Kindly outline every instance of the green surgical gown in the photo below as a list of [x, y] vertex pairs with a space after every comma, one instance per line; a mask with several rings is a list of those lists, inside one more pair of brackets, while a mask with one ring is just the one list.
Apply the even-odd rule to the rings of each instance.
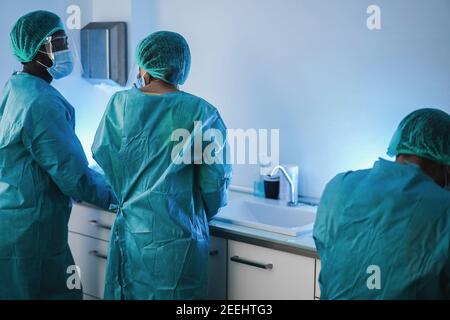
[[351, 172], [339, 175], [328, 184], [321, 200], [314, 231], [314, 236], [321, 263], [320, 283], [322, 299], [450, 299], [450, 192], [440, 187], [417, 166], [413, 164], [401, 164], [381, 159], [369, 170]]
[[[160, 95], [147, 95], [136, 89], [116, 93], [112, 98], [98, 130], [92, 151], [96, 160], [102, 168], [118, 197], [120, 203], [117, 218], [113, 228], [108, 262], [105, 289], [105, 299], [171, 300], [188, 299], [204, 299], [207, 294], [209, 239], [208, 221], [226, 204], [228, 187], [231, 176], [231, 166], [226, 164], [226, 155], [219, 156], [223, 163], [200, 164], [195, 152], [191, 152], [191, 159], [197, 162], [175, 163], [172, 154], [181, 143], [186, 156], [193, 147], [193, 141], [199, 141], [202, 149], [202, 132], [208, 141], [208, 129], [216, 129], [225, 137], [216, 141], [217, 151], [222, 150], [226, 141], [226, 128], [217, 110], [204, 100], [183, 92], [177, 92]], [[178, 129], [186, 130], [192, 139], [173, 139], [172, 134]]]
[[71, 197], [92, 203], [103, 208], [108, 208], [111, 202], [115, 202], [114, 195], [101, 176], [90, 170], [81, 145], [74, 132], [75, 119], [74, 110], [58, 91], [42, 79], [23, 73], [16, 73], [6, 84], [0, 106], [0, 299], [80, 299], [82, 295], [73, 271], [74, 261], [68, 245], [68, 222], [71, 211]]

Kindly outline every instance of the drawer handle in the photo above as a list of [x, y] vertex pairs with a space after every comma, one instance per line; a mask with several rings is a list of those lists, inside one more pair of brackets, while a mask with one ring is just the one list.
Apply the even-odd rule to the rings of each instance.
[[209, 255], [212, 256], [217, 256], [219, 254], [219, 250], [213, 250], [211, 251], [210, 251]]
[[234, 256], [229, 259], [234, 262], [243, 264], [251, 266], [262, 269], [268, 270], [272, 270], [273, 268], [273, 264], [264, 264], [248, 260], [240, 258], [239, 256]]
[[94, 225], [98, 228], [109, 230], [112, 230], [112, 226], [100, 223], [96, 220], [93, 220], [89, 221], [89, 222]]
[[93, 250], [89, 252], [89, 255], [99, 258], [106, 260], [107, 260], [107, 255], [102, 254], [100, 253], [96, 250]]

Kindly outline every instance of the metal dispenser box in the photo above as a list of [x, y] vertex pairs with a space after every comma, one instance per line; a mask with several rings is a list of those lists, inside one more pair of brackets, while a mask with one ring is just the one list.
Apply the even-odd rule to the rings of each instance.
[[128, 76], [127, 67], [127, 26], [125, 22], [93, 22], [81, 29], [81, 57], [83, 69], [83, 77], [89, 81], [96, 84], [103, 83], [118, 84], [122, 86], [126, 85]]

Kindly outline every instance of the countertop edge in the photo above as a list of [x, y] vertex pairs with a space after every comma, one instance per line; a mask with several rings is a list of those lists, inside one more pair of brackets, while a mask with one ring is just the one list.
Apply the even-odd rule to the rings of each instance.
[[[298, 255], [316, 259], [320, 259], [315, 249], [302, 248], [285, 244], [279, 243], [269, 239], [264, 239], [253, 236], [255, 235], [248, 234], [230, 229], [217, 226], [209, 225], [210, 235], [230, 240], [238, 241], [254, 245]], [[88, 208], [93, 209], [99, 210], [109, 214], [115, 214], [114, 212], [106, 211], [96, 207], [96, 206], [86, 203], [76, 203], [76, 201], [73, 205], [83, 206]]]
[[210, 226], [210, 235], [213, 236], [230, 240], [238, 241], [275, 250], [281, 251], [289, 253], [303, 256], [316, 259], [320, 259], [316, 251], [312, 249], [303, 248], [292, 246], [285, 244], [278, 243], [268, 239], [264, 239], [258, 238], [252, 235], [234, 231], [216, 226]]

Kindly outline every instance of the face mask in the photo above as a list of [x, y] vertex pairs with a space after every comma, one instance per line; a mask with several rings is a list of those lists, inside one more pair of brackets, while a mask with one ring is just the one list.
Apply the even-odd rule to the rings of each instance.
[[140, 89], [146, 86], [145, 82], [145, 78], [143, 76], [139, 75], [137, 78], [136, 83], [133, 85], [138, 89]]
[[145, 87], [145, 81], [143, 77], [141, 76], [139, 76], [136, 81], [135, 86], [137, 89], [141, 89], [141, 88]]
[[64, 50], [53, 53], [53, 66], [49, 67], [45, 66], [42, 62], [36, 61], [43, 66], [47, 68], [48, 73], [55, 79], [60, 79], [65, 77], [71, 74], [74, 68], [72, 51], [68, 50]]

